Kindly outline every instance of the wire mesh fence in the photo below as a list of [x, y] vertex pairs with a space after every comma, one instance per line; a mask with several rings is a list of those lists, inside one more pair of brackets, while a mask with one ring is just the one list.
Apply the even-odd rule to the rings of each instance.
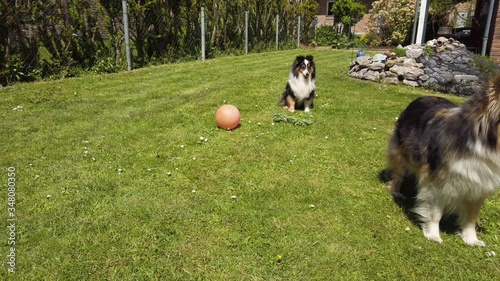
[[[306, 0], [286, 1], [273, 1], [267, 0], [247, 1], [239, 0], [231, 1], [209, 0], [205, 1], [187, 0], [174, 1], [160, 0], [50, 0], [41, 1], [28, 0], [0, 0], [0, 81], [3, 86], [15, 81], [28, 81], [56, 77], [76, 76], [83, 72], [113, 72], [127, 69], [126, 42], [126, 32], [130, 37], [130, 51], [133, 68], [138, 68], [152, 64], [158, 64], [186, 60], [199, 60], [203, 56], [210, 58], [226, 53], [241, 54], [270, 50], [296, 48], [299, 43], [308, 43], [314, 35], [313, 21], [318, 8], [316, 1]], [[205, 43], [202, 47], [202, 24], [204, 24], [205, 33], [203, 38]], [[125, 30], [124, 19], [126, 15], [129, 28]], [[202, 6], [204, 10], [204, 21], [202, 22], [201, 14]]]

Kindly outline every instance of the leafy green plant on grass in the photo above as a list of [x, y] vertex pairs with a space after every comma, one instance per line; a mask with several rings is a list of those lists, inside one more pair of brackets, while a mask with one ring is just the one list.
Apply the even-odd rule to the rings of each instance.
[[[487, 200], [481, 212], [479, 237], [487, 243], [487, 248], [468, 248], [457, 235], [442, 233], [442, 245], [427, 242], [421, 231], [393, 201], [378, 176], [385, 168], [385, 150], [397, 116], [413, 99], [425, 95], [442, 95], [422, 89], [375, 84], [345, 78], [352, 52], [328, 50], [295, 50], [216, 58], [212, 60], [155, 66], [128, 72], [88, 76], [40, 83], [16, 84], [0, 89], [0, 168], [0, 180], [7, 187], [9, 166], [16, 168], [16, 274], [8, 274], [7, 256], [10, 252], [8, 229], [0, 233], [0, 249], [4, 264], [0, 272], [0, 280], [374, 280], [496, 280], [499, 275], [499, 254], [500, 199], [498, 195]], [[313, 54], [318, 70], [313, 126], [273, 125], [274, 114], [282, 109], [276, 104], [289, 73], [289, 64], [299, 54]], [[241, 114], [240, 127], [231, 131], [219, 129], [215, 122], [215, 111], [225, 102], [237, 106]], [[1, 197], [0, 220], [8, 224], [7, 191], [4, 187]], [[299, 111], [283, 113], [288, 118], [313, 119]], [[459, 97], [448, 97], [457, 102], [464, 102]]]
[[290, 123], [294, 125], [301, 126], [308, 126], [312, 124], [313, 122], [312, 120], [308, 119], [291, 116], [281, 113], [275, 113], [273, 116], [273, 121], [275, 122], [279, 122]]

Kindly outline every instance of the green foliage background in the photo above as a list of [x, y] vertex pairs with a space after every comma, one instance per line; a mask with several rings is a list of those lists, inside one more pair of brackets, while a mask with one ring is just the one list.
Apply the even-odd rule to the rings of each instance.
[[[362, 18], [366, 11], [366, 6], [357, 0], [338, 0], [333, 3], [332, 10], [335, 16], [334, 19], [334, 23], [337, 24], [341, 23], [345, 26], [351, 27], [357, 23]], [[348, 34], [350, 32], [350, 28], [343, 28], [344, 34]]]
[[[126, 68], [124, 40], [122, 1], [92, 0], [48, 0], [44, 1], [0, 1], [0, 82], [3, 86], [16, 81], [31, 81], [39, 79], [78, 76], [83, 70], [97, 73], [112, 72]], [[279, 35], [280, 39], [280, 48], [296, 47], [297, 29], [297, 18], [301, 15], [301, 38], [307, 42], [313, 35], [311, 24], [318, 10], [318, 2], [311, 0], [288, 1], [282, 0], [277, 1], [263, 0], [251, 1], [193, 0], [171, 1], [145, 0], [127, 0], [130, 26], [131, 44], [134, 68], [155, 64], [196, 59], [201, 56], [201, 7], [205, 7], [205, 23], [207, 51], [207, 57], [214, 57], [221, 53], [244, 53], [245, 11], [249, 10], [249, 51], [259, 52], [275, 47], [276, 27], [275, 23], [276, 15], [280, 15]]]

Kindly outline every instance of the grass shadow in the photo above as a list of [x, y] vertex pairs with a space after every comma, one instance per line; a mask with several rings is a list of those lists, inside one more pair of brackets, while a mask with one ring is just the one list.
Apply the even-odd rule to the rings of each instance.
[[[399, 194], [392, 194], [393, 199], [395, 203], [400, 207], [408, 219], [415, 225], [420, 226], [421, 221], [421, 217], [412, 210], [416, 204], [416, 199], [418, 191], [418, 182], [416, 176], [411, 174], [407, 174], [404, 178], [402, 182]], [[453, 214], [449, 214], [442, 217], [440, 224], [440, 230], [448, 234], [456, 234], [459, 230], [459, 226], [458, 217]], [[384, 183], [388, 184], [392, 179], [392, 173], [389, 169], [385, 169], [379, 173], [379, 180]]]

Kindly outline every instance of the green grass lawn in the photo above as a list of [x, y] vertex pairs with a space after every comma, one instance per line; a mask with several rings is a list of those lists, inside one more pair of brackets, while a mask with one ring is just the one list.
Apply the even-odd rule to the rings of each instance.
[[[349, 79], [347, 73], [353, 52], [331, 50], [311, 51], [295, 50], [166, 65], [123, 73], [17, 85], [0, 89], [0, 161], [2, 186], [0, 218], [4, 227], [0, 234], [2, 265], [0, 279], [35, 280], [498, 280], [500, 273], [500, 196], [491, 197], [482, 209], [479, 236], [487, 245], [486, 249], [466, 246], [458, 235], [442, 233], [443, 244], [430, 243], [392, 200], [378, 176], [385, 167], [385, 148], [396, 118], [409, 102], [417, 97], [436, 93], [405, 86], [390, 86]], [[317, 67], [317, 98], [311, 115], [301, 112], [289, 113], [277, 105], [295, 54], [314, 54]], [[15, 223], [15, 273], [8, 273], [9, 236], [8, 185], [8, 167], [16, 168]], [[215, 110], [225, 102], [239, 107], [242, 118], [240, 127], [232, 131], [218, 130], [214, 118]], [[277, 112], [313, 122], [308, 127], [272, 121]], [[491, 250], [499, 254], [490, 257]], [[464, 101], [450, 96], [456, 102]]]

